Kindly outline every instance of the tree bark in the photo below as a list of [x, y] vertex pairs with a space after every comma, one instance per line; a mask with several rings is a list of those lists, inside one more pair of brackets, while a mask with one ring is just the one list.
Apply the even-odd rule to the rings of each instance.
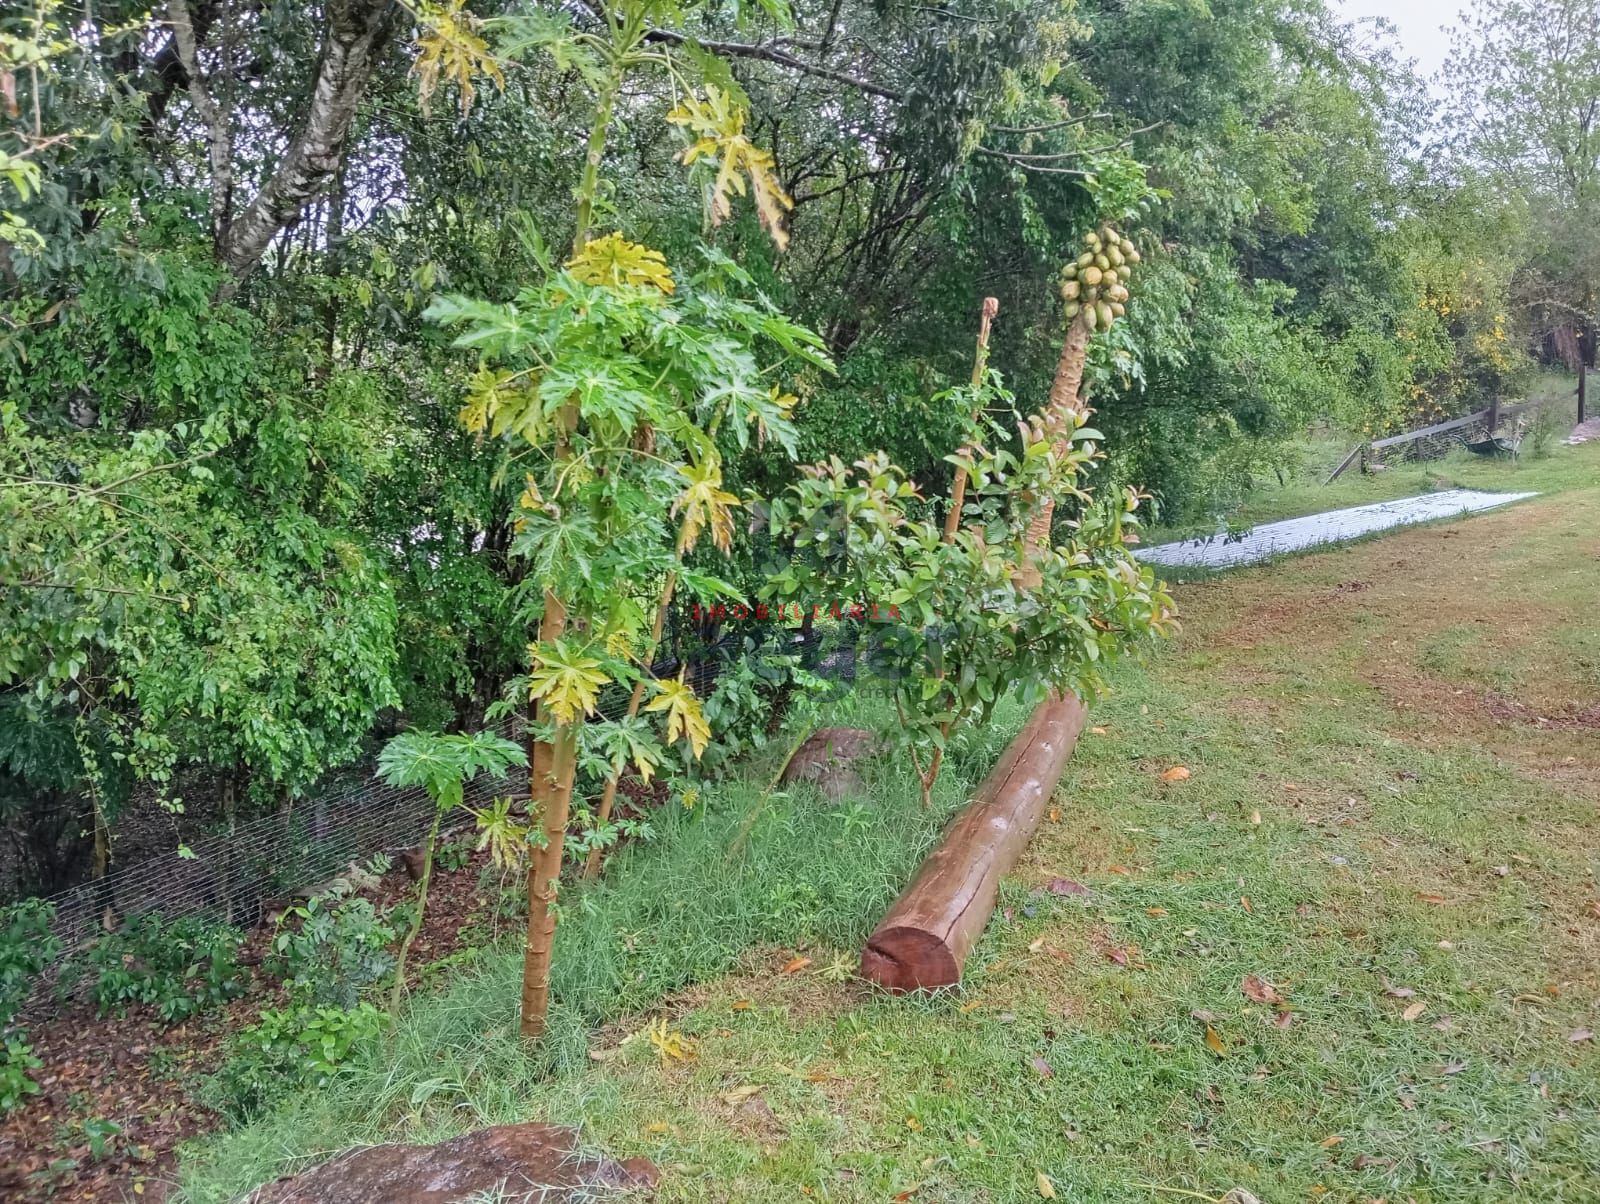
[[936, 989], [958, 984], [964, 962], [990, 918], [1002, 877], [1015, 865], [1039, 824], [1084, 723], [1085, 707], [1074, 696], [1042, 702], [988, 775], [867, 942], [859, 971], [862, 977], [896, 992]]
[[392, 34], [396, 9], [391, 0], [332, 0], [328, 7], [327, 27], [308, 112], [290, 147], [253, 200], [228, 227], [217, 254], [237, 282], [249, 275], [276, 235], [295, 221], [340, 167], [345, 151], [346, 139], [355, 111]]
[[[1044, 417], [1048, 428], [1061, 426], [1068, 414], [1082, 410], [1087, 402], [1081, 396], [1083, 374], [1090, 335], [1087, 325], [1081, 316], [1073, 320], [1063, 344]], [[1030, 552], [1048, 538], [1053, 518], [1054, 498], [1046, 498], [1029, 527], [1027, 545]]]
[[[530, 818], [538, 820], [545, 835], [545, 845], [530, 857], [527, 878], [529, 909], [525, 945], [520, 1030], [525, 1038], [537, 1038], [545, 1032], [548, 1003], [549, 977], [556, 920], [554, 905], [557, 897], [575, 768], [577, 724], [558, 724], [552, 741], [534, 741], [530, 763]], [[567, 613], [564, 604], [548, 589], [538, 637], [541, 643], [559, 640], [566, 629]]]

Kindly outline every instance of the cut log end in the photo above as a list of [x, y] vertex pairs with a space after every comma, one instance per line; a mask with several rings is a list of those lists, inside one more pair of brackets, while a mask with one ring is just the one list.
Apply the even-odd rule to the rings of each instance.
[[931, 990], [958, 983], [962, 965], [992, 914], [1002, 877], [1014, 866], [1040, 822], [1084, 722], [1085, 712], [1078, 699], [1057, 697], [1040, 704], [956, 818], [866, 944], [860, 975], [893, 991]]
[[961, 968], [954, 953], [946, 943], [927, 931], [912, 927], [899, 926], [880, 929], [873, 934], [863, 953], [859, 975], [893, 992], [933, 990], [959, 983]]

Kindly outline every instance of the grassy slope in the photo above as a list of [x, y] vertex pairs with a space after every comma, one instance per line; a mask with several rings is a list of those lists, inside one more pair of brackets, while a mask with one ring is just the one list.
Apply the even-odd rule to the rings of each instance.
[[[773, 930], [793, 945], [813, 925], [840, 949], [855, 943], [929, 831], [895, 788], [881, 790], [864, 829], [781, 802], [752, 833], [754, 875], [727, 871], [721, 854], [744, 800], [693, 839], [669, 841], [587, 919], [582, 940], [616, 958], [636, 998], [674, 986], [682, 950], [699, 948], [702, 983], [596, 1035], [583, 1065], [579, 1020], [569, 1023], [560, 1073], [546, 1080], [513, 1040], [514, 965], [504, 958], [420, 1006], [401, 1031], [398, 1059], [209, 1148], [188, 1167], [195, 1197], [215, 1199], [301, 1155], [387, 1134], [425, 1138], [490, 1121], [533, 1118], [573, 1121], [610, 1152], [653, 1156], [665, 1169], [663, 1201], [889, 1201], [1036, 1201], [1041, 1170], [1063, 1200], [1144, 1201], [1248, 1187], [1265, 1201], [1600, 1199], [1600, 1054], [1572, 1034], [1600, 1026], [1600, 618], [1600, 445], [1499, 471], [1550, 495], [1508, 510], [1219, 578], [1184, 589], [1185, 635], [1150, 667], [1123, 672], [1061, 785], [1059, 817], [1036, 838], [957, 995], [928, 1001], [881, 999], [823, 974], [829, 949], [800, 973], [779, 974], [792, 949], [759, 944], [724, 978], [734, 946]], [[664, 1064], [636, 1032], [658, 1015], [699, 1042], [694, 1060]], [[1247, 974], [1270, 980], [1292, 1008], [1288, 1028], [1240, 989]], [[1091, 887], [1088, 902], [1039, 889], [1058, 875]], [[598, 1008], [604, 980], [573, 972]], [[1159, 774], [1181, 763], [1189, 780], [1163, 785]]]
[[[1238, 529], [1269, 521], [1457, 487], [1495, 490], [1571, 488], [1583, 483], [1583, 465], [1559, 455], [1534, 456], [1534, 439], [1530, 432], [1524, 438], [1524, 457], [1517, 463], [1489, 460], [1458, 449], [1440, 460], [1417, 463], [1396, 462], [1386, 470], [1365, 475], [1353, 467], [1331, 485], [1322, 484], [1356, 443], [1355, 435], [1329, 434], [1307, 440], [1301, 450], [1302, 471], [1281, 482], [1264, 480], [1238, 509], [1226, 516], [1226, 525]], [[1552, 448], [1563, 439], [1575, 420], [1574, 378], [1550, 373], [1537, 381], [1529, 398], [1542, 402], [1549, 415]], [[1157, 527], [1148, 534], [1149, 543], [1213, 533], [1216, 524], [1193, 524], [1179, 527]]]

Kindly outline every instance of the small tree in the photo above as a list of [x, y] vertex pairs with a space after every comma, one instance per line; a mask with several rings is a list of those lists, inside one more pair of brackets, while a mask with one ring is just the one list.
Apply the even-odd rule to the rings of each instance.
[[665, 72], [681, 100], [666, 118], [689, 135], [682, 159], [704, 178], [711, 221], [727, 216], [734, 195], [752, 195], [763, 224], [781, 246], [788, 199], [776, 182], [771, 157], [745, 138], [743, 109], [735, 91], [704, 80], [714, 61], [661, 36], [655, 23], [683, 18], [685, 12], [648, 0], [602, 5], [603, 33], [578, 33], [546, 17], [508, 20], [512, 44], [546, 47], [576, 70], [595, 98], [585, 164], [576, 192], [572, 252], [563, 264], [545, 256], [543, 277], [502, 306], [449, 296], [431, 306], [430, 317], [460, 330], [455, 345], [477, 351], [482, 361], [461, 416], [468, 429], [501, 442], [524, 478], [511, 550], [528, 564], [526, 620], [537, 626], [524, 685], [536, 708], [529, 799], [544, 833], [528, 868], [529, 913], [522, 997], [522, 1033], [533, 1038], [544, 1032], [558, 889], [582, 724], [596, 717], [601, 689], [614, 683], [633, 688], [628, 715], [601, 741], [613, 755], [613, 779], [628, 762], [647, 775], [663, 758], [662, 743], [639, 714], [661, 717], [666, 744], [685, 740], [697, 756], [710, 735], [698, 701], [686, 680], [654, 680], [648, 672], [665, 607], [680, 586], [701, 598], [734, 594], [732, 586], [684, 563], [703, 537], [728, 552], [739, 499], [722, 485], [723, 450], [770, 438], [792, 453], [791, 398], [765, 375], [785, 355], [829, 367], [817, 336], [791, 323], [755, 293], [753, 279], [728, 258], [710, 250], [687, 279], [675, 274], [660, 253], [614, 233], [592, 238], [606, 143], [625, 79], [636, 71]]
[[[511, 765], [526, 765], [527, 757], [518, 745], [488, 732], [447, 735], [407, 731], [389, 740], [379, 755], [377, 771], [380, 779], [393, 786], [422, 787], [436, 806], [425, 842], [416, 913], [398, 951], [389, 1009], [391, 1017], [396, 1015], [404, 987], [407, 956], [424, 922], [438, 834], [446, 814], [464, 806], [464, 786], [482, 771], [503, 778]], [[480, 846], [490, 844], [498, 860], [507, 861], [507, 851], [514, 851], [519, 859], [528, 829], [511, 827], [507, 808], [496, 808], [475, 812], [482, 835]]]
[[[924, 516], [916, 486], [880, 452], [848, 467], [836, 458], [804, 470], [804, 479], [770, 507], [773, 530], [797, 551], [793, 561], [769, 579], [770, 595], [788, 599], [825, 585], [872, 601], [864, 659], [890, 689], [927, 807], [949, 738], [960, 726], [985, 719], [1000, 698], [1010, 694], [1031, 705], [1052, 693], [1090, 694], [1101, 686], [1103, 666], [1127, 648], [1171, 627], [1172, 602], [1151, 572], [1137, 563], [1127, 545], [1141, 496], [1131, 489], [1108, 501], [1094, 500], [1083, 481], [1102, 441], [1079, 395], [1089, 337], [1121, 316], [1129, 296], [1125, 280], [1139, 253], [1108, 226], [1085, 235], [1083, 254], [1064, 269], [1062, 286], [1067, 332], [1047, 408], [1020, 425], [1014, 450], [995, 444], [1006, 432], [983, 426], [985, 412], [1014, 404], [997, 373], [986, 371], [987, 328], [994, 309], [986, 302], [972, 386], [943, 395], [969, 425], [964, 447], [947, 459], [958, 470], [950, 512], [942, 525]], [[1063, 543], [1052, 543], [1052, 515], [1060, 498], [1077, 503]]]

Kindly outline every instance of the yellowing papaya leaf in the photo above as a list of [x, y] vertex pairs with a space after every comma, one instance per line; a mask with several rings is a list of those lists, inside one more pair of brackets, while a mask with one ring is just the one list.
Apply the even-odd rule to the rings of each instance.
[[756, 205], [758, 219], [780, 251], [788, 246], [787, 213], [795, 204], [779, 184], [772, 153], [751, 143], [744, 133], [745, 113], [733, 95], [707, 83], [705, 99], [689, 96], [668, 113], [667, 121], [686, 129], [694, 140], [679, 156], [686, 167], [703, 160], [718, 167], [709, 191], [709, 207], [714, 225], [731, 215], [731, 195], [751, 195]]
[[670, 1029], [667, 1019], [663, 1017], [652, 1023], [647, 1030], [648, 1039], [664, 1065], [673, 1061], [685, 1061], [694, 1057], [696, 1052], [695, 1042], [681, 1033]]
[[584, 284], [618, 287], [655, 288], [665, 294], [672, 294], [675, 289], [674, 279], [662, 253], [641, 244], [629, 242], [618, 231], [587, 241], [582, 249], [565, 265], [574, 277]]
[[649, 712], [665, 712], [667, 717], [667, 744], [673, 743], [682, 736], [689, 739], [694, 756], [698, 759], [709, 742], [711, 731], [692, 689], [684, 680], [684, 671], [680, 671], [679, 679], [658, 680], [655, 684], [658, 694], [645, 708]]
[[723, 490], [719, 461], [709, 456], [699, 464], [679, 468], [679, 473], [687, 483], [685, 490], [674, 502], [670, 514], [675, 518], [682, 514], [678, 551], [682, 553], [693, 550], [702, 531], [709, 527], [714, 546], [725, 553], [730, 550], [733, 531], [731, 508], [740, 504], [736, 495]]
[[426, 114], [433, 93], [441, 81], [453, 82], [457, 87], [461, 112], [469, 112], [475, 93], [475, 78], [489, 78], [500, 90], [504, 88], [504, 75], [486, 40], [479, 34], [480, 22], [464, 5], [464, 0], [447, 0], [443, 3], [423, 0], [414, 9], [420, 28], [415, 40], [417, 54], [411, 71], [417, 76], [421, 107]]
[[600, 667], [600, 662], [568, 646], [566, 641], [535, 642], [529, 646], [531, 666], [528, 678], [530, 699], [542, 704], [559, 723], [570, 723], [594, 710], [600, 688], [611, 680]]

